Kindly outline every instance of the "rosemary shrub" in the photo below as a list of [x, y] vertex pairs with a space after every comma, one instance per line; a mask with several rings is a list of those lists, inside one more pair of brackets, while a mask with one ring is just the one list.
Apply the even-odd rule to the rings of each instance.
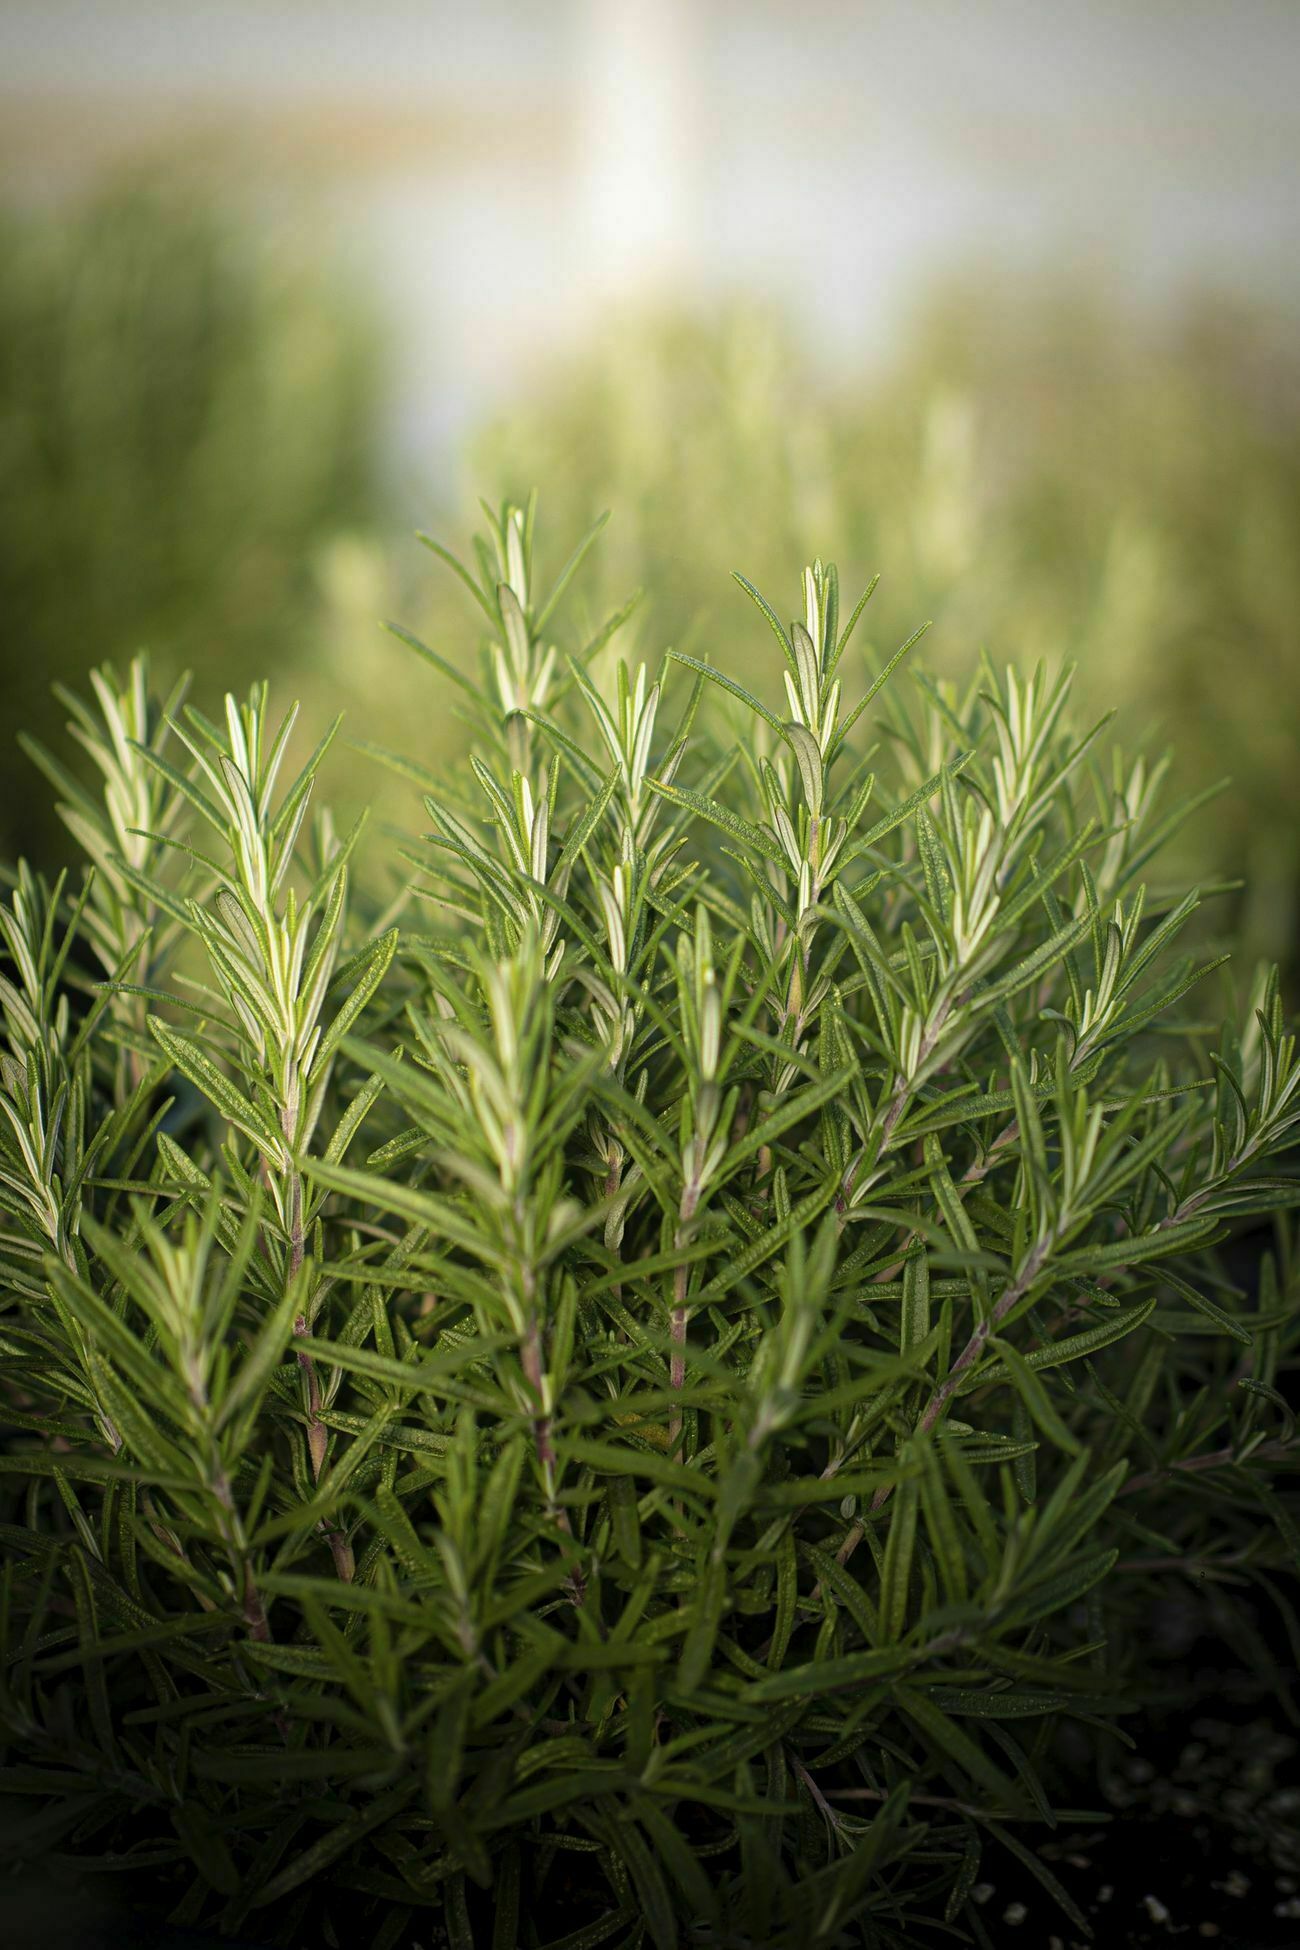
[[3, 1772], [28, 1857], [126, 1873], [136, 1898], [182, 1923], [280, 1943], [911, 1945], [947, 1924], [987, 1943], [970, 1892], [987, 1858], [1013, 1854], [1085, 1925], [1034, 1850], [1051, 1826], [1052, 1733], [1063, 1718], [1104, 1732], [1135, 1708], [1134, 1592], [1220, 1555], [1278, 1596], [1298, 1535], [1279, 1481], [1292, 1429], [1278, 1375], [1295, 1350], [1289, 1251], [1241, 1289], [1218, 1248], [1247, 1215], [1283, 1212], [1294, 1186], [1273, 1163], [1300, 1134], [1300, 1070], [1273, 979], [1238, 1026], [1189, 1013], [1199, 968], [1180, 943], [1197, 903], [1148, 880], [1175, 815], [1160, 809], [1161, 766], [1099, 755], [1068, 723], [1068, 678], [986, 671], [971, 691], [854, 672], [834, 569], [812, 566], [790, 626], [750, 588], [785, 688], [779, 710], [704, 662], [670, 652], [656, 677], [615, 662], [617, 616], [574, 656], [554, 647], [551, 620], [590, 535], [546, 595], [535, 585], [531, 510], [504, 509], [463, 577], [486, 623], [481, 677], [422, 645], [464, 707], [467, 761], [420, 782], [431, 828], [399, 898], [348, 887], [354, 844], [308, 807], [329, 737], [281, 784], [295, 714], [274, 723], [263, 688], [219, 722], [102, 671], [73, 728], [103, 777], [97, 794], [37, 749], [92, 870], [47, 886], [20, 866], [5, 908], [0, 1163], [5, 1363]]

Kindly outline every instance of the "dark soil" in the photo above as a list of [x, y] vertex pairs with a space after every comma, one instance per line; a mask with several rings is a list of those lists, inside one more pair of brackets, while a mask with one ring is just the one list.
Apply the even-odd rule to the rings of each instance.
[[[1115, 1817], [1108, 1825], [1062, 1832], [1038, 1850], [1089, 1922], [1095, 1946], [1112, 1947], [1214, 1942], [1223, 1950], [1296, 1950], [1300, 1943], [1300, 1741], [1270, 1718], [1236, 1723], [1207, 1713], [1144, 1738], [1141, 1753], [1124, 1759], [1105, 1779], [1104, 1801]], [[981, 1924], [997, 1950], [1087, 1950], [1085, 1942], [1054, 1901], [1017, 1863], [1007, 1862], [1007, 1874], [994, 1868], [974, 1892]]]
[[[1094, 1950], [1212, 1941], [1222, 1950], [1300, 1950], [1300, 1689], [1285, 1639], [1266, 1618], [1252, 1621], [1259, 1668], [1226, 1667], [1225, 1648], [1202, 1608], [1182, 1597], [1167, 1600], [1150, 1622], [1152, 1647], [1163, 1684], [1155, 1704], [1125, 1727], [1136, 1748], [1111, 1748], [1098, 1797], [1096, 1752], [1082, 1739], [1063, 1748], [1056, 1801], [1108, 1810], [1109, 1823], [1059, 1833], [1037, 1849], [1091, 1926]], [[986, 1856], [986, 1881], [977, 1886], [979, 1922], [995, 1950], [1086, 1950], [1077, 1928], [1020, 1865], [1004, 1856], [999, 1864]]]

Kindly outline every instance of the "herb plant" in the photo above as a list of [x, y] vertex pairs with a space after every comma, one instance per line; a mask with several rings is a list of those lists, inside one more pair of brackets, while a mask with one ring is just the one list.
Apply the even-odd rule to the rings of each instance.
[[0, 1178], [5, 1414], [3, 1770], [28, 1857], [124, 1873], [137, 1900], [185, 1924], [288, 1945], [891, 1945], [987, 1938], [969, 1895], [988, 1859], [1015, 1856], [1087, 1928], [1035, 1850], [1052, 1826], [1052, 1737], [1066, 1720], [1109, 1742], [1131, 1721], [1142, 1679], [1131, 1627], [1159, 1577], [1228, 1575], [1284, 1598], [1298, 1531], [1285, 1493], [1294, 1307], [1289, 1235], [1242, 1286], [1221, 1248], [1249, 1215], [1285, 1213], [1294, 1186], [1277, 1162], [1300, 1133], [1300, 1065], [1271, 979], [1236, 1026], [1208, 1008], [1223, 979], [1179, 950], [1196, 902], [1151, 879], [1176, 814], [1161, 809], [1161, 772], [1070, 729], [1068, 677], [987, 670], [969, 690], [860, 669], [834, 570], [813, 564], [789, 625], [746, 583], [785, 688], [779, 712], [703, 659], [670, 652], [655, 675], [616, 660], [618, 617], [569, 656], [553, 644], [553, 617], [591, 535], [546, 593], [535, 579], [532, 510], [505, 508], [461, 575], [486, 627], [480, 674], [410, 639], [459, 695], [469, 756], [440, 772], [393, 760], [425, 793], [427, 837], [401, 845], [401, 891], [350, 888], [355, 842], [309, 808], [329, 735], [282, 785], [293, 728], [259, 689], [219, 721], [101, 672], [73, 727], [103, 778], [96, 792], [37, 749], [92, 871], [47, 885], [20, 867], [5, 908]]
[[[1157, 723], [1174, 746], [1177, 789], [1189, 794], [1231, 775], [1234, 788], [1182, 828], [1165, 871], [1203, 882], [1244, 877], [1243, 889], [1215, 901], [1214, 920], [1256, 953], [1300, 966], [1300, 665], [1293, 622], [1300, 605], [1300, 338], [1287, 312], [1190, 293], [1145, 319], [1099, 290], [1096, 277], [990, 275], [984, 265], [974, 277], [941, 284], [922, 301], [890, 354], [827, 381], [802, 334], [756, 305], [637, 315], [591, 339], [512, 399], [475, 443], [476, 473], [508, 493], [544, 480], [550, 521], [580, 525], [612, 499], [619, 516], [594, 578], [611, 605], [637, 582], [647, 586], [650, 643], [674, 641], [743, 677], [752, 651], [743, 606], [727, 601], [727, 573], [737, 562], [766, 587], [816, 550], [888, 569], [866, 623], [883, 649], [924, 617], [935, 619], [925, 655], [932, 668], [968, 679], [974, 646], [992, 639], [1009, 658], [1077, 661], [1076, 711], [1118, 708], [1131, 727]], [[412, 590], [401, 613], [424, 617], [423, 633], [445, 629], [446, 608], [420, 608]]]

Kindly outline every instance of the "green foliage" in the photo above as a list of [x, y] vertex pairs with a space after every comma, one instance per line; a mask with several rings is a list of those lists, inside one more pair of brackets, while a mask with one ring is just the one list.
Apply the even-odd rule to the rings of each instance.
[[878, 369], [833, 381], [811, 361], [806, 317], [792, 333], [753, 307], [698, 321], [685, 314], [624, 320], [505, 411], [476, 443], [477, 472], [510, 493], [545, 480], [551, 520], [578, 525], [611, 501], [620, 511], [603, 567], [609, 601], [640, 582], [652, 593], [655, 640], [700, 648], [736, 676], [753, 667], [754, 641], [738, 608], [725, 602], [726, 576], [737, 561], [762, 582], [818, 550], [888, 570], [870, 619], [880, 645], [899, 641], [919, 618], [933, 618], [930, 661], [964, 680], [984, 642], [1002, 658], [1077, 661], [1082, 708], [1112, 709], [1172, 740], [1182, 790], [1211, 788], [1227, 774], [1232, 788], [1189, 825], [1178, 858], [1193, 879], [1248, 876], [1234, 919], [1251, 952], [1292, 960], [1300, 942], [1300, 785], [1293, 757], [1300, 734], [1300, 668], [1292, 622], [1300, 606], [1300, 377], [1293, 319], [1195, 298], [1158, 320], [1138, 317], [1094, 288], [1045, 288], [986, 278], [934, 294]]
[[[813, 564], [789, 624], [746, 583], [751, 628], [781, 673], [778, 709], [685, 650], [650, 672], [617, 659], [614, 625], [563, 654], [547, 627], [586, 541], [549, 591], [534, 568], [532, 508], [502, 510], [463, 576], [487, 628], [478, 684], [455, 656], [427, 650], [459, 694], [467, 758], [430, 776], [411, 886], [390, 912], [348, 888], [349, 837], [308, 812], [324, 744], [282, 784], [292, 714], [276, 725], [263, 689], [215, 722], [103, 675], [78, 725], [107, 777], [103, 802], [69, 791], [65, 816], [97, 871], [47, 888], [22, 868], [4, 915], [0, 1261], [5, 1279], [4, 1767], [30, 1854], [117, 1869], [176, 1920], [269, 1939], [473, 1945], [913, 1945], [948, 1926], [986, 1942], [968, 1895], [984, 1861], [1033, 1853], [1052, 1823], [1052, 1738], [1062, 1720], [1112, 1738], [1142, 1683], [1134, 1626], [1161, 1580], [1230, 1578], [1283, 1597], [1298, 1547], [1285, 1379], [1297, 1356], [1286, 1153], [1300, 1134], [1300, 1069], [1271, 979], [1235, 1026], [1208, 1009], [1215, 982], [1180, 946], [1196, 904], [1149, 877], [1170, 826], [1146, 769], [1070, 728], [1069, 678], [986, 669], [970, 688], [864, 669], [834, 570]], [[1220, 1250], [1251, 1214], [1275, 1214], [1281, 1245], [1243, 1289]]]
[[[132, 179], [69, 208], [0, 217], [0, 603], [4, 615], [2, 663], [9, 729], [57, 730], [48, 696], [52, 677], [81, 684], [93, 657], [127, 658], [146, 644], [174, 665], [219, 669], [217, 694], [292, 654], [314, 598], [309, 568], [312, 551], [338, 528], [370, 516], [377, 494], [375, 423], [378, 388], [370, 326], [355, 299], [282, 233], [260, 241], [250, 225], [218, 203], [194, 170], [178, 164], [169, 178]], [[48, 850], [51, 836], [6, 764], [0, 796], [0, 842]]]

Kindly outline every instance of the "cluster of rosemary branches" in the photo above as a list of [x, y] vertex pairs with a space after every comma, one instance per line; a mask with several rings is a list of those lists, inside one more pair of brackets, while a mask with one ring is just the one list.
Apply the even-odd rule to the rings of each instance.
[[[990, 1855], [1014, 1855], [1086, 1927], [1034, 1849], [1052, 1824], [1050, 1746], [1063, 1717], [1109, 1738], [1134, 1705], [1133, 1595], [1187, 1572], [1284, 1595], [1299, 1536], [1282, 1483], [1293, 1428], [1278, 1376], [1295, 1357], [1295, 1286], [1277, 1157], [1300, 1135], [1300, 1066], [1271, 980], [1236, 1024], [1190, 1014], [1189, 992], [1224, 990], [1180, 945], [1197, 904], [1148, 879], [1165, 834], [1160, 765], [1102, 759], [1068, 724], [1068, 679], [988, 670], [970, 691], [862, 672], [834, 570], [814, 564], [788, 627], [748, 583], [783, 680], [778, 708], [697, 659], [669, 653], [656, 675], [616, 660], [622, 612], [573, 656], [554, 646], [551, 619], [591, 535], [545, 595], [534, 580], [532, 510], [503, 509], [462, 577], [483, 615], [481, 674], [417, 643], [469, 724], [464, 768], [435, 776], [395, 760], [426, 791], [427, 826], [396, 896], [348, 886], [356, 840], [308, 810], [328, 739], [283, 783], [295, 714], [274, 723], [264, 688], [219, 721], [101, 671], [72, 728], [100, 775], [94, 790], [38, 749], [89, 869], [47, 884], [20, 867], [0, 916], [0, 1276], [3, 1280], [3, 1767], [12, 1853], [113, 1871], [175, 1922], [273, 1940], [472, 1946], [915, 1944], [936, 1928], [987, 1943], [970, 1892]], [[1247, 1215], [1274, 1214], [1281, 1246], [1234, 1283], [1219, 1246]]]

